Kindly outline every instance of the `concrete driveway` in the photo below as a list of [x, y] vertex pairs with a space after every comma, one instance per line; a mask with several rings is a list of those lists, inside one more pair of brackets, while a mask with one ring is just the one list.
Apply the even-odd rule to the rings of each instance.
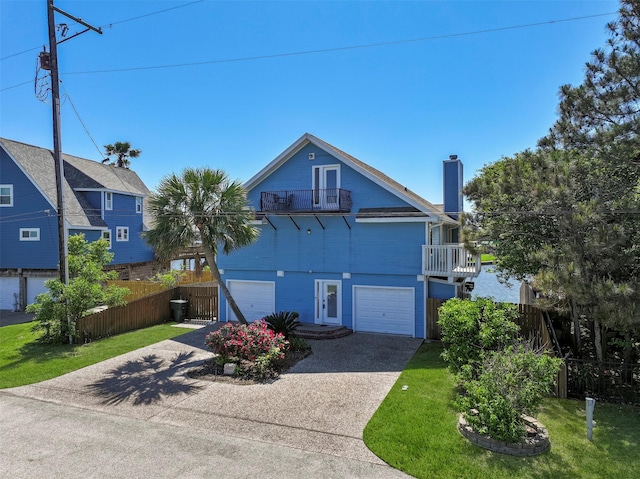
[[[341, 339], [311, 342], [313, 353], [276, 381], [266, 385], [243, 385], [189, 379], [185, 373], [212, 355], [202, 345], [207, 328], [156, 344], [42, 383], [0, 391], [0, 404], [9, 407], [26, 407], [32, 402], [15, 402], [17, 397], [60, 405], [57, 414], [69, 414], [82, 409], [77, 415], [97, 413], [115, 422], [129, 417], [136, 428], [163, 428], [210, 442], [214, 436], [219, 443], [241, 441], [252, 451], [265, 451], [266, 456], [281, 455], [296, 464], [291, 476], [282, 475], [282, 471], [273, 474], [260, 454], [256, 456], [263, 466], [261, 477], [408, 477], [386, 465], [366, 448], [362, 439], [363, 429], [396, 380], [403, 368], [421, 343], [418, 339], [357, 333]], [[156, 477], [199, 477], [199, 475], [166, 475], [154, 468]], [[253, 477], [237, 471], [215, 477]], [[301, 454], [316, 458], [300, 462], [291, 459]], [[251, 457], [244, 457], [249, 471], [251, 467]], [[319, 465], [334, 464], [328, 470]], [[51, 409], [51, 404], [37, 411]]]

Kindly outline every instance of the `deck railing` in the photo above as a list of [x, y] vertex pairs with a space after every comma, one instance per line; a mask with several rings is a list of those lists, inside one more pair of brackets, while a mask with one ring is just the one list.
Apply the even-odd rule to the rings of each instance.
[[331, 188], [329, 189], [297, 190], [285, 190], [261, 192], [260, 205], [261, 212], [284, 213], [309, 212], [349, 212], [352, 206], [351, 193], [350, 191], [338, 188]]
[[423, 247], [423, 275], [430, 276], [457, 277], [477, 277], [481, 269], [481, 260], [479, 255], [473, 255], [461, 245], [455, 244], [447, 245], [428, 245]]

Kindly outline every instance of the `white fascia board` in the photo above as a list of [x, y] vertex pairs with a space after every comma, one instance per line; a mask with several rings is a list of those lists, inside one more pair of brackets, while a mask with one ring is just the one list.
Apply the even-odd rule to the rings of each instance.
[[33, 185], [38, 191], [45, 200], [50, 204], [53, 209], [57, 212], [57, 205], [52, 202], [44, 191], [40, 187], [38, 183], [27, 173], [20, 163], [15, 158], [7, 148], [3, 144], [3, 149], [7, 155]]
[[433, 223], [439, 220], [431, 217], [372, 217], [370, 218], [356, 218], [356, 223]]
[[246, 190], [250, 190], [261, 181], [268, 176], [292, 156], [309, 143], [309, 134], [305, 133], [297, 140], [279, 155], [256, 174], [248, 180], [243, 185]]
[[139, 197], [147, 197], [148, 195], [141, 193], [140, 194], [129, 191], [118, 190], [105, 188], [73, 188], [74, 191], [83, 192], [108, 192], [120, 194], [128, 196]]

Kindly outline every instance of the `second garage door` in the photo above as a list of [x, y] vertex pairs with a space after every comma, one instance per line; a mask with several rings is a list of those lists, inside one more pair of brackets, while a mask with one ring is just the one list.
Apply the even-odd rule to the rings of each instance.
[[396, 334], [413, 336], [415, 329], [415, 311], [414, 288], [360, 286], [354, 286], [353, 302], [354, 308], [354, 331]]
[[[275, 312], [275, 282], [254, 281], [228, 280], [227, 286], [237, 304], [247, 321], [252, 322]], [[237, 321], [236, 317], [227, 303], [227, 319], [231, 321]]]

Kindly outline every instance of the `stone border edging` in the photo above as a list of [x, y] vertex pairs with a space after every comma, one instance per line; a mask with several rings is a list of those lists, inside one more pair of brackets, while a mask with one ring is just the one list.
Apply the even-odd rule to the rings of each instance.
[[523, 416], [525, 423], [538, 431], [535, 436], [522, 438], [519, 442], [511, 443], [494, 439], [488, 436], [476, 433], [467, 422], [463, 415], [459, 413], [458, 422], [458, 430], [466, 439], [480, 447], [499, 453], [517, 456], [532, 456], [541, 454], [550, 449], [550, 443], [547, 429], [538, 421], [534, 418], [527, 416]]

